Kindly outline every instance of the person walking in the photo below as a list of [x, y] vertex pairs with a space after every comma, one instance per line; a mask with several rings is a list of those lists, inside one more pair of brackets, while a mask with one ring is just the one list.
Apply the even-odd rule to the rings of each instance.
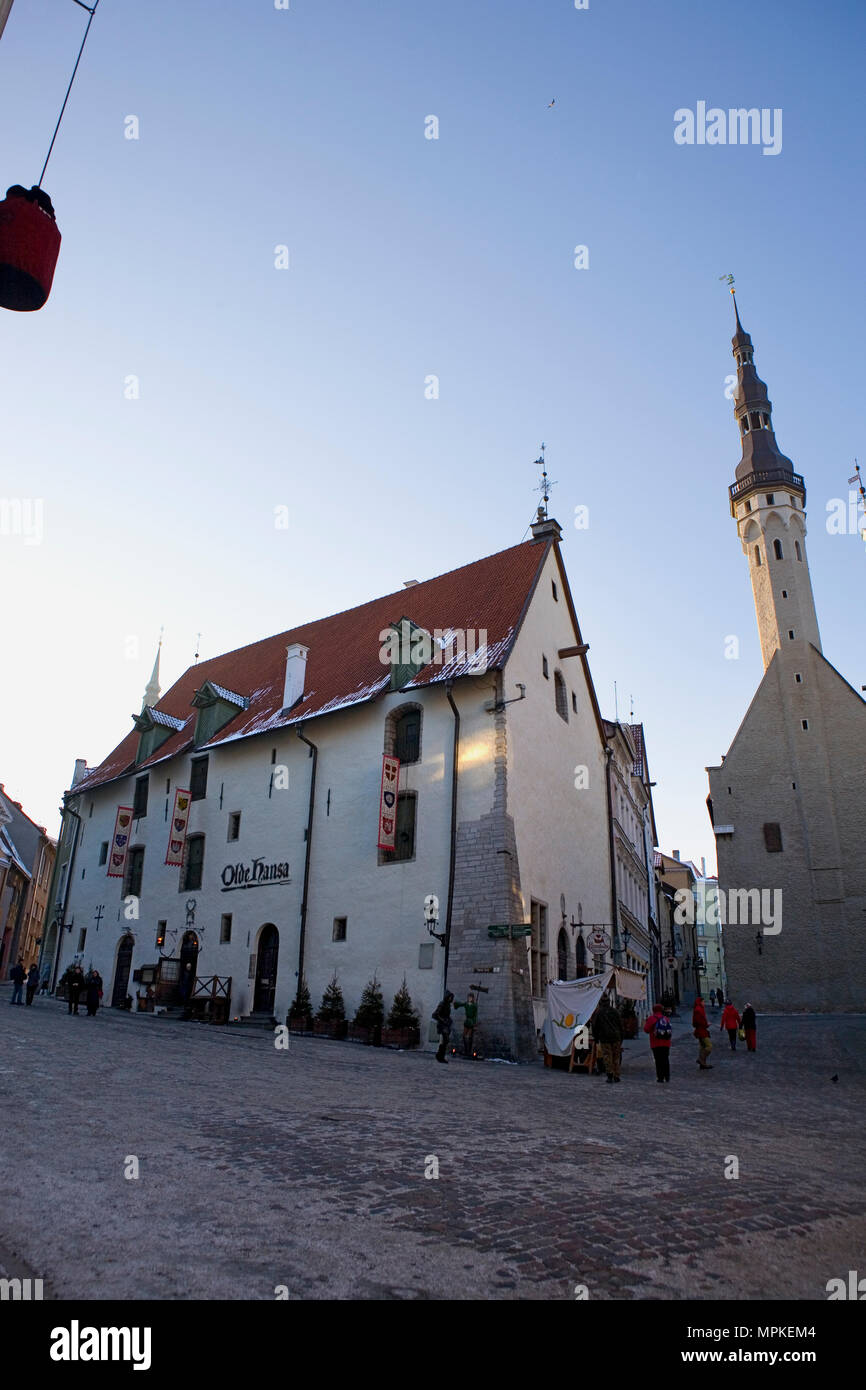
[[741, 1024], [744, 1031], [748, 1052], [756, 1052], [756, 1016], [755, 1011], [750, 1003], [746, 1003], [743, 1010]]
[[39, 987], [40, 979], [37, 965], [34, 962], [31, 966], [27, 976], [26, 987], [26, 1006], [32, 1005], [33, 999], [36, 992]]
[[699, 1047], [698, 1064], [701, 1069], [713, 1069], [708, 1060], [712, 1047], [709, 1026], [702, 997], [697, 995], [693, 1009], [692, 1022], [695, 1038], [699, 1040]]
[[474, 1031], [477, 1024], [478, 1008], [475, 995], [470, 991], [466, 1002], [454, 1001], [454, 1009], [465, 1009], [463, 1031], [463, 1052], [465, 1057], [471, 1057], [474, 1037]]
[[648, 1035], [656, 1070], [656, 1079], [659, 1084], [670, 1081], [670, 1049], [672, 1038], [672, 1029], [669, 1010], [665, 1010], [660, 1003], [656, 1003], [650, 1016], [644, 1024], [643, 1029]]
[[612, 1005], [608, 996], [603, 995], [592, 1018], [592, 1036], [599, 1045], [608, 1085], [620, 1081], [622, 1049], [622, 1044], [624, 1033], [622, 1019], [619, 1013]]
[[436, 1056], [436, 1062], [447, 1064], [445, 1054], [452, 1027], [451, 1008], [454, 998], [453, 993], [447, 991], [431, 1017], [436, 1023], [439, 1036], [439, 1044]]
[[102, 994], [102, 978], [98, 971], [92, 970], [87, 977], [85, 998], [88, 1017], [95, 1017], [97, 1012]]
[[67, 973], [68, 1013], [78, 1015], [81, 990], [84, 984], [84, 975], [80, 964], [75, 963]]
[[711, 1007], [715, 1008], [716, 1002], [716, 994], [714, 989], [711, 989], [709, 995], [709, 1000]]
[[19, 959], [9, 972], [9, 977], [13, 983], [13, 989], [10, 1004], [22, 1005], [22, 990], [25, 977], [25, 972], [23, 964], [23, 958]]
[[721, 1018], [720, 1030], [727, 1030], [732, 1051], [736, 1050], [737, 1033], [741, 1023], [740, 1016], [732, 1002], [727, 999]]

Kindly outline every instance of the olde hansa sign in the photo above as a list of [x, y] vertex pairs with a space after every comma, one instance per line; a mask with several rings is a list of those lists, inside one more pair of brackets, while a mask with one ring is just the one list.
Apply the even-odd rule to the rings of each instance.
[[266, 863], [262, 857], [255, 857], [249, 864], [243, 861], [225, 866], [221, 872], [222, 887], [221, 891], [231, 891], [269, 885], [288, 885], [291, 881], [290, 870], [288, 862], [276, 863]]

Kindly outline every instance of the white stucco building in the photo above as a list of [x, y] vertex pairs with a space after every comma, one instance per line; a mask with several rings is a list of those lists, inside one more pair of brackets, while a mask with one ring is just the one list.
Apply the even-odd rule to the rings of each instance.
[[[160, 698], [155, 675], [133, 729], [97, 768], [78, 764], [66, 811], [43, 956], [57, 982], [74, 956], [103, 974], [106, 1004], [121, 1004], [156, 967], [164, 996], [182, 974], [231, 981], [231, 1016], [285, 1017], [302, 975], [316, 1007], [336, 971], [351, 1018], [367, 981], [376, 974], [388, 1005], [404, 976], [422, 1020], [422, 1045], [430, 1045], [429, 1018], [446, 985], [462, 999], [473, 982], [484, 983], [479, 1032], [486, 1053], [527, 1059], [535, 1054], [547, 978], [578, 973], [583, 922], [613, 925], [605, 734], [559, 548], [559, 526], [541, 515], [527, 542], [444, 575], [195, 665]], [[384, 756], [400, 758], [393, 851], [378, 847]], [[438, 897], [441, 946], [425, 927], [424, 900]], [[108, 876], [117, 851], [124, 878]]]

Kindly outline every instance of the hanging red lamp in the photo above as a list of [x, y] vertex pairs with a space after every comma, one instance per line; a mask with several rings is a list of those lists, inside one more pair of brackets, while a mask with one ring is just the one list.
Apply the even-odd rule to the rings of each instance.
[[19, 184], [7, 189], [6, 198], [0, 204], [0, 307], [24, 312], [42, 309], [50, 293], [61, 242], [61, 238], [50, 197], [37, 187], [27, 191]]

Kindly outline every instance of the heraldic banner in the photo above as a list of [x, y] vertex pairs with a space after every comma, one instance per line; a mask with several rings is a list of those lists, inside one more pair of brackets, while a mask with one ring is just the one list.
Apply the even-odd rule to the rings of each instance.
[[543, 1029], [543, 1035], [548, 1052], [556, 1056], [565, 1056], [570, 1054], [573, 1039], [592, 1016], [604, 991], [612, 981], [614, 971], [608, 967], [603, 973], [568, 982], [559, 981], [548, 983], [547, 990], [548, 1010]]
[[171, 866], [180, 866], [183, 861], [184, 847], [189, 816], [191, 795], [189, 789], [177, 789], [169, 834], [165, 864]]
[[379, 813], [378, 848], [394, 851], [396, 845], [396, 811], [400, 763], [398, 758], [385, 754], [383, 758]]
[[113, 837], [108, 858], [107, 877], [124, 878], [133, 811], [132, 807], [118, 806]]

